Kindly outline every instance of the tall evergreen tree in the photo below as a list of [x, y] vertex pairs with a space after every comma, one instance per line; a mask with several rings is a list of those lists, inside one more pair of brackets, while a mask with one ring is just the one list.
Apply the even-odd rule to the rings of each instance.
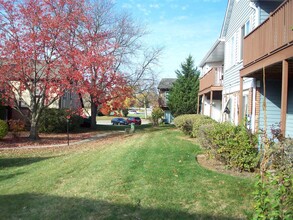
[[200, 74], [198, 70], [194, 67], [194, 63], [193, 59], [191, 55], [189, 55], [185, 62], [181, 64], [181, 70], [176, 70], [175, 72], [177, 75], [177, 79], [174, 83], [168, 97], [168, 105], [173, 115], [176, 116], [183, 114], [191, 114], [196, 113], [197, 109], [197, 102], [199, 86], [199, 76]]

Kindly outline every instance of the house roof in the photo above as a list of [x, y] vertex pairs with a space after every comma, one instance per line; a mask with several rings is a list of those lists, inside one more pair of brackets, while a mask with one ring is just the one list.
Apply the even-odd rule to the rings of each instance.
[[173, 84], [176, 80], [176, 78], [162, 78], [158, 86], [158, 89], [171, 89], [171, 88]]
[[222, 26], [221, 35], [220, 33], [220, 38], [225, 38], [227, 33], [227, 31], [230, 21], [232, 10], [234, 2], [234, 0], [228, 0], [226, 11], [223, 24]]
[[217, 40], [205, 56], [202, 60], [199, 65], [199, 67], [203, 67], [206, 63], [213, 62], [219, 62], [224, 61], [224, 57], [225, 43], [224, 39], [217, 39]]

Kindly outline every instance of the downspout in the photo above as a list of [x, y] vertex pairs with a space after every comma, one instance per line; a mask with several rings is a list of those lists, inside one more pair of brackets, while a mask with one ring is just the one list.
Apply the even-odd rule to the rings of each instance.
[[253, 95], [252, 99], [253, 98], [252, 108], [251, 123], [251, 129], [254, 134], [255, 132], [255, 122], [256, 114], [255, 116], [256, 112], [256, 79], [253, 79], [253, 92], [252, 97]]
[[258, 25], [259, 27], [260, 21], [260, 9], [259, 5], [255, 2], [250, 2], [249, 5], [251, 8], [255, 10], [255, 27], [254, 27], [255, 29]]
[[[253, 95], [253, 101], [251, 121], [251, 128], [252, 132], [255, 132], [255, 128], [256, 110], [256, 80], [254, 77], [253, 82], [253, 92], [252, 97]], [[253, 9], [255, 10], [255, 26], [254, 28], [258, 27], [260, 23], [260, 10], [259, 3], [255, 2], [250, 2], [249, 6]]]

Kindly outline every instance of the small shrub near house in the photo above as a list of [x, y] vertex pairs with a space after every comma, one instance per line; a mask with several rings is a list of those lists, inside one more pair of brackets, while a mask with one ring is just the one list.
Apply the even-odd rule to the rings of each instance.
[[8, 132], [8, 126], [6, 122], [2, 120], [0, 120], [0, 139], [4, 138], [7, 134]]
[[256, 188], [254, 194], [254, 214], [253, 219], [293, 219], [293, 181], [293, 139], [289, 138], [283, 138], [283, 137], [277, 141], [269, 140], [265, 138], [263, 150], [262, 161], [261, 161], [259, 178], [256, 184]]
[[195, 119], [192, 126], [192, 130], [191, 137], [196, 138], [198, 138], [199, 131], [201, 126], [205, 125], [208, 126], [214, 126], [214, 125], [219, 123], [217, 122], [211, 118], [206, 116], [202, 117], [197, 117], [196, 121]]
[[20, 132], [25, 130], [25, 122], [21, 120], [17, 119], [19, 120], [14, 120], [12, 119], [8, 121], [9, 127], [9, 129], [12, 133], [14, 137], [18, 137], [20, 136]]
[[200, 126], [201, 125], [203, 124], [216, 123], [214, 120], [207, 116], [202, 115], [198, 114], [187, 114], [178, 116], [174, 119], [174, 123], [176, 127], [177, 127], [181, 130], [187, 135], [191, 136], [192, 137], [197, 137], [197, 133]]
[[152, 114], [151, 117], [153, 125], [157, 126], [159, 124], [159, 120], [164, 116], [164, 112], [160, 107], [156, 107], [152, 110]]
[[257, 145], [258, 141], [256, 135], [254, 135], [243, 126], [235, 126], [229, 123], [219, 123], [207, 116], [199, 115], [182, 115], [175, 118], [174, 121], [175, 125], [186, 134], [198, 140], [202, 147], [206, 149], [208, 154], [217, 159], [225, 163], [228, 167], [235, 168], [241, 171], [243, 170], [250, 171], [257, 167], [259, 159]]
[[72, 114], [69, 110], [65, 109], [47, 109], [45, 110], [44, 110], [41, 116], [39, 124], [39, 131], [42, 132], [49, 132], [47, 133], [54, 132], [60, 133], [68, 131], [67, 130], [67, 120], [68, 116], [70, 118], [69, 123], [69, 130], [71, 131], [75, 130], [80, 127], [80, 126], [83, 122], [83, 118], [81, 116], [74, 114]]
[[[203, 145], [206, 147], [208, 142], [210, 145], [207, 149], [212, 156], [219, 160], [223, 162], [229, 167], [238, 169], [240, 171], [246, 170], [247, 171], [253, 171], [257, 167], [259, 159], [257, 145], [258, 143], [257, 136], [253, 134], [247, 129], [243, 125], [236, 126], [229, 123], [218, 123], [211, 127], [207, 127], [200, 131], [205, 133], [205, 138], [206, 140]], [[201, 141], [203, 138], [201, 136]]]

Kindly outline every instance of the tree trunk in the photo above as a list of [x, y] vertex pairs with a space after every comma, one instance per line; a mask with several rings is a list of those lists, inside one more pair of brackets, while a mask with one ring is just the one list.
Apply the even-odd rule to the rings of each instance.
[[147, 119], [147, 107], [146, 98], [144, 98], [144, 107], [145, 115], [145, 119]]
[[35, 114], [33, 114], [32, 117], [31, 122], [30, 133], [29, 138], [32, 140], [37, 140], [39, 139], [38, 130], [38, 124], [37, 119]]
[[92, 129], [96, 129], [96, 120], [97, 112], [97, 108], [96, 104], [92, 101], [91, 102], [91, 127]]

